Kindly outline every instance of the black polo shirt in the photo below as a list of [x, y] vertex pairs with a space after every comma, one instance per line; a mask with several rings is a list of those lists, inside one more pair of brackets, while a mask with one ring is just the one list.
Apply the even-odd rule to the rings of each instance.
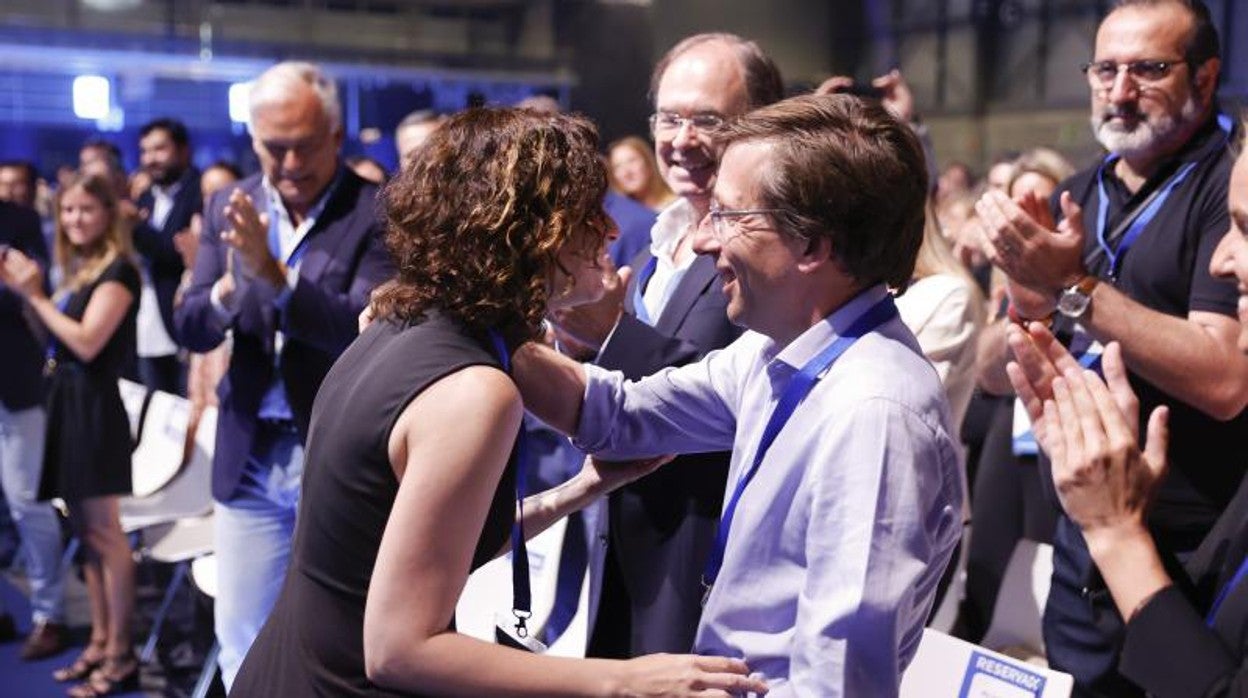
[[[1110, 166], [1105, 168], [1104, 182], [1110, 209], [1105, 226], [1107, 236], [1144, 201], [1188, 163], [1197, 162], [1119, 261], [1117, 278], [1110, 278], [1110, 259], [1101, 249], [1096, 236], [1099, 206], [1097, 166], [1078, 173], [1062, 184], [1053, 198], [1054, 208], [1062, 190], [1068, 190], [1083, 210], [1086, 268], [1136, 301], [1156, 311], [1184, 318], [1193, 309], [1236, 317], [1238, 292], [1234, 284], [1211, 276], [1209, 269], [1212, 253], [1229, 227], [1227, 191], [1234, 158], [1228, 147], [1228, 137], [1212, 118], [1180, 152], [1132, 195]], [[1241, 452], [1248, 432], [1248, 410], [1227, 422], [1219, 422], [1132, 374], [1132, 385], [1140, 399], [1140, 434], [1145, 434], [1148, 416], [1161, 403], [1171, 406], [1169, 455], [1170, 473], [1162, 484], [1149, 521], [1157, 538], [1175, 551], [1187, 551], [1197, 546], [1236, 491], [1248, 461]]]

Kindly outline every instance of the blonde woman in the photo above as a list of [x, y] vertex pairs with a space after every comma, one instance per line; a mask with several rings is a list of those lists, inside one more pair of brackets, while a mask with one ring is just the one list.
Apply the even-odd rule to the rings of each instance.
[[629, 136], [612, 143], [608, 150], [609, 162], [609, 177], [611, 187], [655, 211], [659, 211], [676, 199], [675, 195], [668, 186], [659, 172], [652, 149], [646, 141], [636, 136]]
[[58, 681], [84, 681], [70, 690], [70, 696], [97, 696], [137, 687], [138, 661], [133, 653], [129, 625], [133, 610], [134, 567], [130, 549], [118, 520], [118, 496], [131, 492], [130, 461], [132, 446], [126, 414], [116, 385], [121, 366], [134, 350], [139, 274], [131, 256], [131, 244], [112, 184], [100, 176], [79, 176], [68, 183], [58, 199], [54, 245], [55, 260], [62, 271], [60, 284], [51, 298], [44, 292], [44, 273], [39, 265], [16, 250], [8, 250], [0, 267], [0, 281], [21, 295], [48, 332], [46, 372], [48, 379], [48, 425], [40, 498], [60, 497], [68, 504], [70, 525], [85, 547], [84, 575], [90, 603], [91, 631], [89, 644], [71, 665], [53, 673]]
[[922, 243], [916, 262], [914, 277], [905, 292], [897, 297], [896, 303], [902, 319], [915, 335], [924, 354], [936, 368], [949, 397], [954, 427], [960, 426], [975, 385], [975, 361], [976, 341], [986, 318], [983, 298], [975, 281], [954, 255], [948, 243], [938, 230], [930, 205]]

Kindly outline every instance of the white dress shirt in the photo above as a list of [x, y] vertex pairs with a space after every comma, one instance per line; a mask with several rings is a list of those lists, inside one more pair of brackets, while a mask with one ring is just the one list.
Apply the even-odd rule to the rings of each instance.
[[[740, 657], [770, 682], [770, 696], [894, 696], [902, 673], [915, 652], [941, 576], [960, 534], [962, 498], [958, 446], [951, 432], [948, 404], [938, 377], [904, 324], [895, 318], [859, 340], [837, 360], [798, 407], [773, 444], [739, 501], [718, 579], [708, 599], [696, 639], [696, 653]], [[732, 449], [728, 495], [752, 460], [769, 415], [791, 377], [887, 292], [882, 286], [864, 292], [783, 348], [753, 331], [695, 364], [666, 370], [637, 382], [626, 382], [621, 374], [586, 365], [588, 384], [575, 443], [586, 451], [624, 457]]]

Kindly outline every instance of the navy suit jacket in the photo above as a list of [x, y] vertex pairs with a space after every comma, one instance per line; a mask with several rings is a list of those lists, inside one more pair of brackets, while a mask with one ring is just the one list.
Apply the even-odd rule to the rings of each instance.
[[[627, 653], [633, 656], [658, 652], [690, 652], [701, 611], [701, 575], [717, 529], [727, 477], [729, 453], [686, 454], [650, 475], [619, 489], [609, 498], [610, 548], [628, 599], [612, 598], [610, 583], [605, 585], [594, 630], [594, 644], [602, 647], [627, 645]], [[690, 363], [736, 339], [743, 330], [730, 322], [712, 257], [699, 256], [682, 277], [652, 328], [634, 316], [633, 302], [638, 276], [652, 256], [647, 248], [633, 259], [634, 274], [625, 295], [625, 313], [598, 357], [597, 365], [622, 372], [630, 379], [639, 379], [667, 367]], [[610, 605], [630, 605], [629, 629], [614, 626]]]
[[[203, 206], [199, 171], [189, 167], [179, 180], [181, 186], [175, 195], [172, 208], [163, 226], [159, 230], [145, 220], [137, 224], [134, 231], [134, 246], [145, 261], [157, 298], [161, 316], [167, 330], [174, 339], [178, 340], [173, 315], [173, 301], [185, 268], [182, 258], [174, 246], [173, 235], [188, 228], [194, 215], [201, 212]], [[136, 204], [140, 210], [153, 211], [154, 197], [150, 188], [140, 196]]]
[[[306, 239], [298, 280], [283, 310], [279, 311], [274, 302], [279, 292], [266, 283], [241, 277], [241, 264], [235, 265], [237, 311], [229, 321], [223, 321], [210, 303], [210, 288], [225, 271], [227, 246], [220, 241], [220, 234], [228, 227], [222, 211], [234, 186], [213, 196], [207, 209], [200, 249], [190, 285], [175, 316], [179, 336], [191, 351], [210, 351], [224, 340], [226, 330], [233, 330], [233, 347], [229, 368], [218, 389], [220, 404], [213, 473], [213, 496], [223, 502], [233, 497], [256, 434], [259, 406], [272, 381], [277, 363], [299, 433], [306, 440], [313, 399], [331, 365], [357, 335], [357, 319], [374, 287], [391, 276], [393, 268], [382, 244], [380, 223], [377, 216], [376, 187], [341, 167], [338, 183]], [[254, 175], [237, 185], [260, 206], [267, 206], [260, 175]], [[274, 335], [279, 328], [285, 335], [279, 362], [273, 355]]]
[[[24, 300], [18, 295], [0, 283], [0, 367], [0, 401], [8, 410], [18, 410], [40, 405], [44, 398], [42, 368], [45, 350], [40, 340], [34, 336], [23, 313]], [[37, 261], [46, 272], [48, 268], [48, 256], [38, 214], [33, 210], [0, 200], [0, 245], [6, 245]]]

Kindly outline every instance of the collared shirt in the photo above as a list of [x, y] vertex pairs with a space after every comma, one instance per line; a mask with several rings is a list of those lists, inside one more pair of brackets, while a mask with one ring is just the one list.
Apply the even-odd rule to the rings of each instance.
[[[940, 577], [960, 535], [962, 498], [958, 447], [951, 431], [947, 401], [939, 379], [900, 320], [894, 319], [860, 339], [837, 360], [797, 409], [774, 442], [739, 502], [718, 579], [707, 602], [694, 649], [702, 654], [740, 657], [768, 679], [772, 696], [888, 696], [897, 694], [901, 673], [915, 652]], [[597, 367], [586, 366], [588, 384], [575, 441], [581, 449], [623, 457], [733, 449], [728, 484], [730, 492], [752, 462], [768, 417], [792, 376], [887, 292], [881, 286], [864, 292], [783, 348], [754, 331], [694, 364], [665, 370], [635, 383]]]
[[680, 198], [662, 211], [651, 230], [651, 241], [650, 252], [658, 263], [643, 292], [643, 300], [647, 314], [653, 321], [657, 321], [672, 293], [697, 255], [690, 252], [679, 265], [674, 260], [674, 254], [682, 241], [698, 223], [696, 211], [688, 201]]
[[151, 226], [158, 230], [163, 228], [173, 208], [175, 198], [184, 183], [180, 179], [168, 187], [154, 184], [149, 188], [153, 198], [153, 203], [149, 219]]
[[[142, 283], [136, 321], [136, 352], [139, 357], [155, 357], [172, 355], [177, 353], [178, 348], [165, 326], [149, 270], [145, 265], [141, 270]], [[153, 203], [148, 220], [149, 225], [157, 231], [162, 230], [172, 211], [175, 197], [182, 187], [182, 179], [167, 187], [153, 184], [150, 189], [153, 199]]]

